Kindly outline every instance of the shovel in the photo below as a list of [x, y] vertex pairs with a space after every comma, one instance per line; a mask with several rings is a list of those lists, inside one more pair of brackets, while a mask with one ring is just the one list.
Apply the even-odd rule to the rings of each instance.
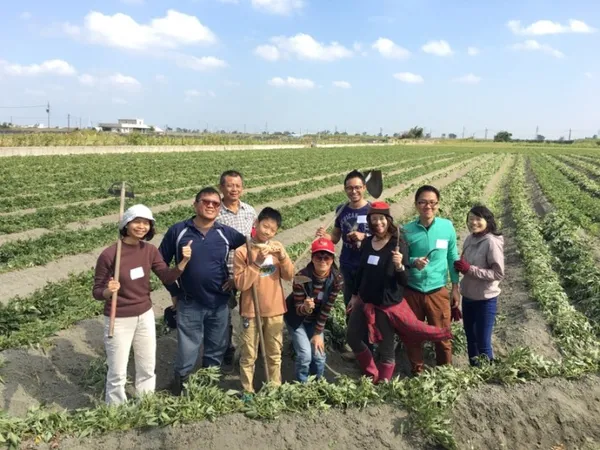
[[[382, 174], [381, 170], [372, 170], [365, 172], [365, 180], [366, 188], [369, 194], [376, 199], [380, 197], [383, 191], [383, 181]], [[348, 201], [344, 206], [340, 207], [338, 211], [333, 218], [324, 229], [328, 229], [337, 219], [343, 210], [349, 203]], [[312, 246], [308, 246], [296, 259], [294, 263], [295, 264], [301, 260], [307, 254], [311, 247]]]
[[[109, 188], [108, 193], [114, 196], [120, 195], [119, 223], [121, 222], [124, 212], [124, 205], [125, 197], [130, 198], [134, 198], [133, 188], [124, 181], [120, 183], [115, 183]], [[111, 305], [108, 337], [113, 339], [114, 333], [114, 329], [116, 314], [117, 298], [118, 292], [113, 292], [111, 300]], [[114, 280], [118, 282], [120, 273], [120, 265], [122, 242], [120, 234], [117, 242], [117, 246], [115, 262]]]
[[306, 290], [304, 284], [312, 281], [311, 278], [303, 275], [298, 275], [294, 276], [293, 281], [294, 283], [302, 285], [302, 286], [307, 297], [308, 299], [310, 296]]
[[[265, 344], [263, 331], [262, 326], [262, 322], [259, 303], [258, 298], [256, 283], [253, 283], [251, 288], [252, 292], [254, 311], [255, 315], [256, 327], [258, 328], [260, 349], [262, 354], [265, 377], [266, 382], [269, 383], [270, 380], [267, 362], [267, 357], [265, 349]], [[251, 237], [247, 235], [246, 241], [248, 264], [249, 265], [253, 264], [251, 250], [252, 243], [251, 242]]]

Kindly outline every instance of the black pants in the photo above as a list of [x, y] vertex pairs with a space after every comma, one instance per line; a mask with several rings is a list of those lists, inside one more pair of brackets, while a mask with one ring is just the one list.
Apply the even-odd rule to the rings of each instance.
[[[359, 353], [365, 350], [366, 346], [363, 340], [365, 335], [369, 333], [363, 304], [353, 309], [350, 315], [346, 337], [348, 344], [352, 349], [354, 353]], [[381, 362], [395, 363], [395, 331], [384, 312], [376, 310], [375, 323], [384, 339], [377, 344]]]

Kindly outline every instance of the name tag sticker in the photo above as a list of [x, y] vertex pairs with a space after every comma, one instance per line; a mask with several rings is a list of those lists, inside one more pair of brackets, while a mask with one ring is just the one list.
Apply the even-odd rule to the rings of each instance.
[[144, 272], [143, 267], [140, 266], [130, 270], [130, 276], [131, 280], [135, 280], [144, 277]]
[[366, 224], [367, 222], [367, 220], [366, 215], [360, 215], [358, 216], [357, 217], [357, 224]]
[[317, 297], [318, 300], [322, 300], [323, 298], [323, 293], [322, 291], [320, 292], [319, 293]]
[[448, 240], [442, 239], [438, 239], [436, 242], [436, 249], [447, 249], [448, 247]]
[[380, 257], [375, 255], [370, 255], [368, 258], [368, 259], [367, 263], [371, 265], [378, 265], [378, 264]]

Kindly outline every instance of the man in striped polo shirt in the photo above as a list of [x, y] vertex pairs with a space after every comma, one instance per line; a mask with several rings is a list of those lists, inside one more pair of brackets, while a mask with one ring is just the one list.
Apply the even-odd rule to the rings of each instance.
[[[216, 220], [217, 222], [231, 227], [245, 236], [249, 236], [257, 216], [255, 209], [247, 203], [240, 200], [243, 193], [243, 176], [237, 171], [231, 169], [220, 174], [219, 189], [222, 195], [222, 202], [219, 214]], [[233, 332], [234, 328], [239, 329], [240, 318], [237, 306], [237, 292], [235, 289], [233, 281], [233, 261], [234, 251], [232, 250], [229, 254], [227, 265], [229, 273], [229, 278], [223, 287], [225, 291], [230, 291], [229, 316], [228, 346], [223, 359], [222, 370], [230, 373], [233, 369], [235, 350]], [[236, 341], [239, 334], [236, 330]]]

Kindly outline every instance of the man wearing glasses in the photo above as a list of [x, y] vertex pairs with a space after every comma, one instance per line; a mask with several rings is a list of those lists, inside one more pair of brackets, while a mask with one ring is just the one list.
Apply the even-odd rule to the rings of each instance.
[[[405, 291], [406, 300], [419, 320], [423, 321], [427, 319], [428, 324], [443, 328], [449, 327], [451, 323], [451, 309], [460, 307], [459, 276], [453, 265], [454, 261], [459, 259], [457, 247], [456, 231], [451, 221], [436, 216], [439, 207], [440, 193], [434, 186], [425, 185], [418, 189], [415, 196], [415, 205], [420, 217], [404, 226], [405, 235], [409, 248], [409, 256], [410, 264], [408, 280], [409, 287]], [[421, 345], [407, 344], [406, 350], [415, 376], [423, 371], [423, 354]], [[450, 340], [435, 343], [436, 359], [437, 365], [451, 364], [452, 360], [452, 345]], [[452, 284], [452, 293], [445, 288], [449, 272]]]
[[[344, 286], [343, 294], [345, 306], [347, 306], [355, 289], [356, 277], [360, 263], [360, 247], [362, 242], [368, 234], [367, 214], [370, 204], [364, 197], [366, 190], [366, 183], [363, 174], [355, 169], [346, 175], [344, 182], [344, 189], [348, 199], [348, 203], [337, 206], [336, 211], [337, 216], [332, 233], [328, 235], [324, 227], [320, 227], [315, 236], [330, 239], [335, 244], [342, 240], [342, 249], [340, 257], [340, 270], [343, 276]], [[347, 344], [342, 357], [347, 360], [354, 359], [354, 354]], [[365, 335], [365, 344], [370, 345]]]
[[230, 293], [224, 290], [223, 286], [229, 278], [227, 263], [229, 251], [245, 244], [245, 236], [231, 227], [215, 222], [221, 208], [221, 198], [219, 192], [211, 187], [205, 187], [196, 195], [194, 205], [196, 215], [189, 219], [175, 224], [168, 229], [158, 249], [168, 265], [175, 258], [176, 264], [181, 257], [181, 247], [192, 241], [193, 256], [189, 262], [185, 272], [174, 284], [166, 286], [173, 299], [173, 305], [177, 312], [177, 353], [172, 393], [180, 396], [184, 384], [195, 366], [201, 345], [203, 348], [202, 367], [220, 366], [228, 344], [229, 309], [228, 304]]

